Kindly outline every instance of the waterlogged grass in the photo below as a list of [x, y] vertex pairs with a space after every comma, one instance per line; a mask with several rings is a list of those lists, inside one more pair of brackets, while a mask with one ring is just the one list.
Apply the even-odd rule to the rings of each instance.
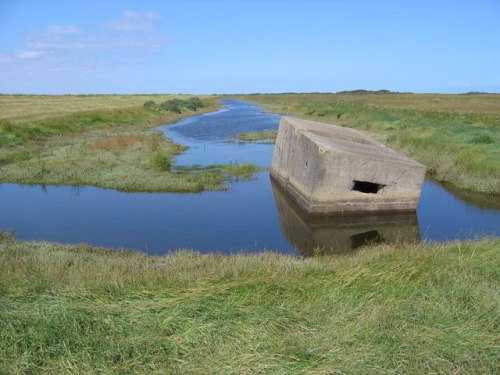
[[176, 155], [185, 149], [165, 139], [160, 132], [128, 131], [121, 130], [118, 134], [103, 131], [86, 133], [77, 137], [57, 137], [46, 142], [38, 149], [26, 148], [20, 149], [19, 159], [0, 168], [0, 176], [4, 181], [33, 184], [70, 185], [90, 185], [125, 191], [158, 191], [181, 192], [197, 192], [205, 190], [219, 190], [228, 188], [223, 184], [229, 180], [221, 171], [215, 169], [198, 173], [177, 173], [171, 170], [171, 165]]
[[[5, 112], [0, 120], [0, 181], [34, 184], [73, 185], [90, 185], [127, 191], [199, 192], [205, 190], [227, 190], [226, 182], [248, 176], [251, 169], [248, 165], [227, 165], [192, 173], [175, 171], [171, 168], [175, 161], [175, 156], [186, 149], [163, 138], [160, 133], [149, 130], [153, 126], [177, 121], [182, 117], [214, 110], [219, 106], [212, 98], [205, 98], [204, 107], [182, 113], [162, 112], [142, 108], [145, 98], [165, 99], [177, 96], [65, 96], [61, 97], [37, 96], [0, 96], [0, 107], [18, 106], [25, 109], [27, 113], [10, 110]], [[30, 110], [27, 106], [31, 101], [34, 108]], [[79, 109], [75, 109], [75, 101], [79, 104]], [[131, 106], [140, 101], [140, 106]], [[51, 108], [41, 112], [46, 107]]]
[[260, 142], [266, 144], [275, 144], [277, 136], [277, 131], [265, 130], [266, 131], [254, 132], [240, 133], [231, 138], [231, 139], [241, 143], [256, 142]]
[[186, 149], [185, 148], [166, 140], [160, 132], [129, 131], [121, 131], [117, 134], [103, 131], [86, 133], [77, 137], [58, 137], [46, 142], [39, 148], [17, 148], [16, 161], [4, 166], [0, 171], [0, 178], [11, 182], [35, 184], [69, 185], [90, 185], [126, 191], [157, 191], [180, 192], [197, 192], [205, 190], [227, 190], [226, 182], [250, 178], [262, 169], [251, 164], [232, 164], [203, 167], [177, 167], [173, 166], [176, 155]]
[[403, 374], [414, 373], [485, 374], [498, 372], [498, 350], [500, 241], [496, 239], [440, 245], [395, 245], [367, 248], [352, 256], [301, 259], [269, 253], [227, 256], [184, 251], [161, 257], [153, 257], [129, 251], [113, 251], [82, 245], [67, 246], [42, 242], [17, 242], [2, 233], [0, 246], [0, 373], [281, 373]]
[[456, 188], [478, 192], [500, 195], [500, 95], [452, 95], [406, 94], [352, 95], [326, 94], [322, 95], [302, 94], [300, 95], [252, 95], [244, 99], [261, 102], [269, 111], [295, 115], [314, 120], [356, 128], [368, 132], [374, 137], [427, 166], [430, 176], [439, 181], [448, 183]]
[[195, 164], [190, 166], [174, 166], [172, 170], [179, 174], [195, 174], [209, 172], [214, 172], [220, 173], [227, 179], [232, 182], [236, 182], [242, 180], [249, 180], [253, 179], [255, 174], [266, 170], [266, 168], [257, 166], [250, 163], [230, 163], [228, 164], [216, 164], [205, 166]]

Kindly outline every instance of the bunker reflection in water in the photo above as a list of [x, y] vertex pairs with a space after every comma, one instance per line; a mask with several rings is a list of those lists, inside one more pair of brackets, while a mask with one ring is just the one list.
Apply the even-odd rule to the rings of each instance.
[[416, 212], [398, 213], [393, 214], [387, 213], [370, 213], [345, 215], [313, 216], [308, 215], [295, 204], [278, 185], [271, 180], [272, 188], [279, 219], [281, 230], [291, 244], [300, 251], [302, 256], [307, 257], [318, 255], [346, 254], [355, 251], [363, 246], [376, 243], [392, 243], [397, 242], [420, 243], [420, 233]]

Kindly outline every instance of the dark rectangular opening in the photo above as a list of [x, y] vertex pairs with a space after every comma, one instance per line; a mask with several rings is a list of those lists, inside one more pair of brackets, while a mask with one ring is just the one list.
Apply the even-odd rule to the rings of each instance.
[[375, 194], [379, 192], [385, 185], [370, 182], [354, 180], [353, 183], [351, 190], [358, 191], [364, 193], [368, 193]]

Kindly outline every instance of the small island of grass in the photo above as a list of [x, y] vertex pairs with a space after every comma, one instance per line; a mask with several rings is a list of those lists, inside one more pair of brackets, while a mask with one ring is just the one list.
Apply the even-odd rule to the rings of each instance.
[[241, 133], [231, 137], [231, 140], [241, 143], [257, 142], [267, 144], [275, 144], [277, 136], [277, 131], [269, 130], [266, 130], [258, 132], [253, 132]]

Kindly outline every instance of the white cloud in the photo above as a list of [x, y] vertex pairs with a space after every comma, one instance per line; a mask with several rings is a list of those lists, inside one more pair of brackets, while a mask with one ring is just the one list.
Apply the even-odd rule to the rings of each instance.
[[167, 42], [166, 38], [159, 36], [150, 36], [141, 38], [137, 37], [121, 38], [114, 39], [110, 44], [110, 48], [112, 46], [118, 48], [129, 48], [139, 50], [144, 50], [151, 51], [158, 50], [165, 46]]
[[45, 53], [44, 51], [34, 50], [20, 50], [15, 53], [14, 56], [16, 59], [27, 60], [37, 59], [44, 55]]
[[71, 25], [50, 25], [42, 31], [28, 33], [25, 37], [21, 47], [15, 51], [0, 55], [0, 68], [20, 72], [46, 72], [52, 74], [56, 72], [81, 72], [115, 70], [121, 65], [138, 64], [146, 64], [154, 54], [164, 48], [167, 43], [166, 37], [155, 29], [155, 24], [161, 17], [156, 13], [140, 13], [132, 11], [126, 11], [118, 21], [105, 23], [101, 29], [93, 32]]
[[124, 62], [128, 65], [135, 65], [140, 64], [142, 65], [147, 63], [148, 61], [145, 59], [143, 58], [131, 57], [129, 58], [125, 58]]
[[47, 28], [47, 34], [52, 35], [61, 35], [76, 34], [81, 33], [84, 31], [83, 30], [77, 27], [72, 26], [58, 25], [52, 25]]
[[141, 13], [129, 10], [124, 12], [121, 18], [117, 21], [109, 22], [104, 25], [108, 31], [119, 32], [143, 32], [150, 33], [155, 31], [155, 26], [156, 22], [160, 20], [160, 15], [156, 13], [152, 12]]
[[103, 36], [90, 36], [84, 33], [78, 34], [56, 34], [52, 33], [48, 30], [41, 33], [32, 33], [28, 34], [24, 42], [26, 47], [36, 50], [68, 50], [91, 49], [95, 49], [106, 48], [109, 44], [104, 40]]

